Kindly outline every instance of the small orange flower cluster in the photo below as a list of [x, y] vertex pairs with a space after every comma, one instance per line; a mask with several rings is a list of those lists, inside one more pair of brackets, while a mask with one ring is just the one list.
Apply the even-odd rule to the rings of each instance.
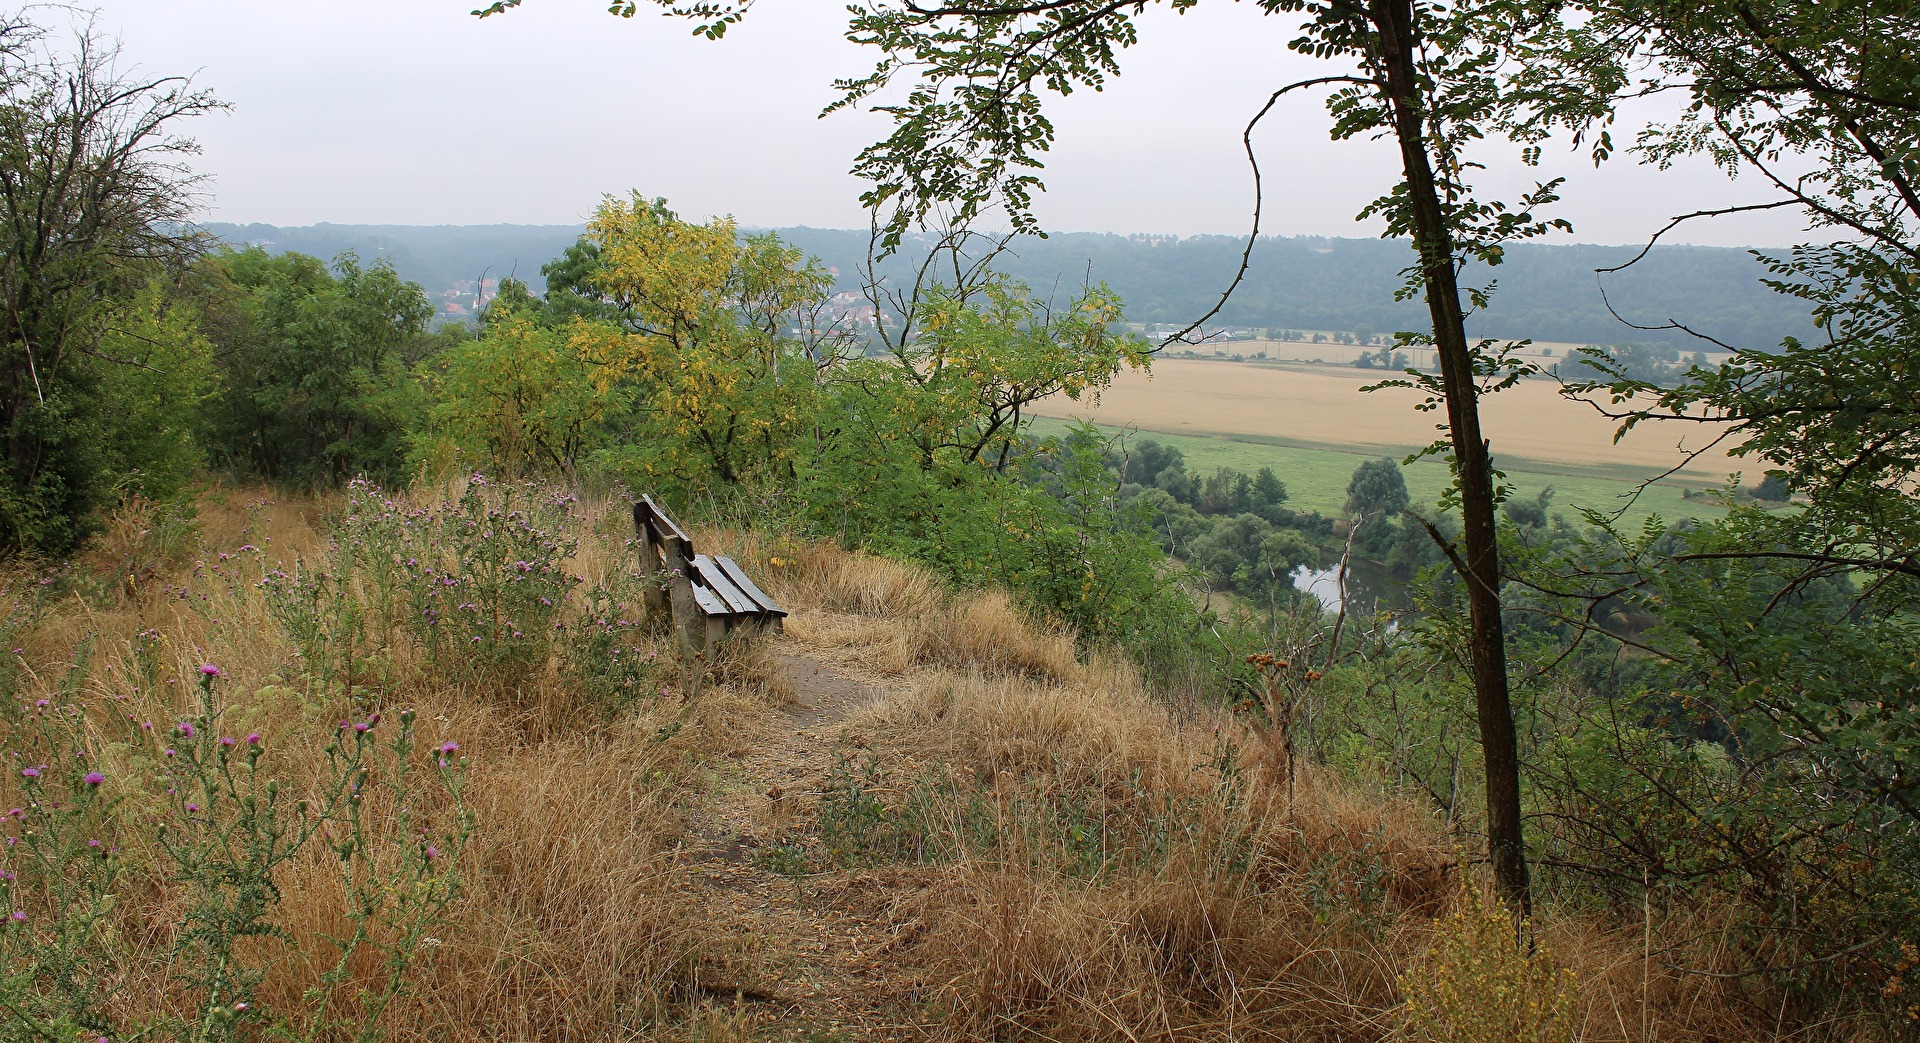
[[[1907, 976], [1920, 966], [1920, 949], [1911, 943], [1904, 943], [1900, 946], [1901, 954], [1881, 991], [1884, 999], [1896, 1000], [1908, 991]], [[1904, 1013], [1908, 1022], [1920, 1022], [1920, 1002], [1907, 1005]]]
[[[1280, 658], [1270, 653], [1253, 653], [1246, 657], [1245, 661], [1265, 674], [1276, 676], [1292, 669], [1293, 664], [1289, 660]], [[1317, 682], [1324, 676], [1320, 671], [1309, 669], [1304, 672], [1304, 679], [1308, 682]]]

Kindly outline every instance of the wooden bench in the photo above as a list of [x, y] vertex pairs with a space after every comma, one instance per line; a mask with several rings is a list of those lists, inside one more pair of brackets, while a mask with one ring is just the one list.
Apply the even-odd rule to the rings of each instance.
[[733, 631], [780, 633], [787, 612], [757, 586], [730, 557], [695, 553], [690, 536], [645, 494], [634, 505], [634, 526], [641, 545], [642, 574], [647, 583], [647, 608], [651, 611], [671, 611], [684, 648], [704, 652]]

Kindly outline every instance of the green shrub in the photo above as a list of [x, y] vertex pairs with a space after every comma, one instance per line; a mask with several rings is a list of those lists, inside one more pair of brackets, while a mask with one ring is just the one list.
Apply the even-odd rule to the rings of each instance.
[[1510, 913], [1476, 889], [1470, 887], [1465, 904], [1437, 924], [1433, 941], [1424, 959], [1400, 976], [1400, 986], [1405, 998], [1405, 1033], [1415, 1043], [1567, 1043], [1572, 1039], [1577, 993], [1571, 971], [1556, 970], [1549, 952], [1536, 941], [1524, 943], [1516, 933], [1516, 922]]

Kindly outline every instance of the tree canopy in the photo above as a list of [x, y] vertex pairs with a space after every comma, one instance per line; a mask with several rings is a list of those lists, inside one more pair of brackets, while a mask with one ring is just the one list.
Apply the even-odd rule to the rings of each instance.
[[[122, 318], [155, 277], [190, 257], [198, 244], [178, 229], [191, 204], [197, 178], [181, 164], [195, 145], [179, 134], [179, 123], [218, 107], [213, 97], [182, 77], [128, 79], [116, 71], [114, 46], [84, 27], [64, 46], [46, 29], [16, 15], [0, 23], [0, 551], [67, 551], [85, 534], [91, 512], [109, 499], [116, 481], [113, 444], [127, 441], [118, 430], [125, 417], [104, 397], [131, 367], [153, 367], [178, 345], [151, 354], [137, 349]], [[191, 378], [179, 390], [193, 398]]]

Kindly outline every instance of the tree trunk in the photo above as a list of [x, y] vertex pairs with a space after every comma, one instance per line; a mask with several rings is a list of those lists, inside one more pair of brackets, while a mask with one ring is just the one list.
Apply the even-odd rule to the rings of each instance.
[[1381, 64], [1402, 159], [1411, 219], [1438, 356], [1463, 515], [1462, 552], [1456, 559], [1469, 592], [1471, 669], [1485, 764], [1488, 844], [1498, 898], [1518, 915], [1530, 915], [1530, 889], [1523, 841], [1517, 747], [1505, 658], [1491, 452], [1480, 431], [1473, 351], [1466, 336], [1454, 259], [1454, 244], [1432, 168], [1415, 56], [1417, 37], [1412, 0], [1371, 0], [1365, 9], [1382, 45]]

